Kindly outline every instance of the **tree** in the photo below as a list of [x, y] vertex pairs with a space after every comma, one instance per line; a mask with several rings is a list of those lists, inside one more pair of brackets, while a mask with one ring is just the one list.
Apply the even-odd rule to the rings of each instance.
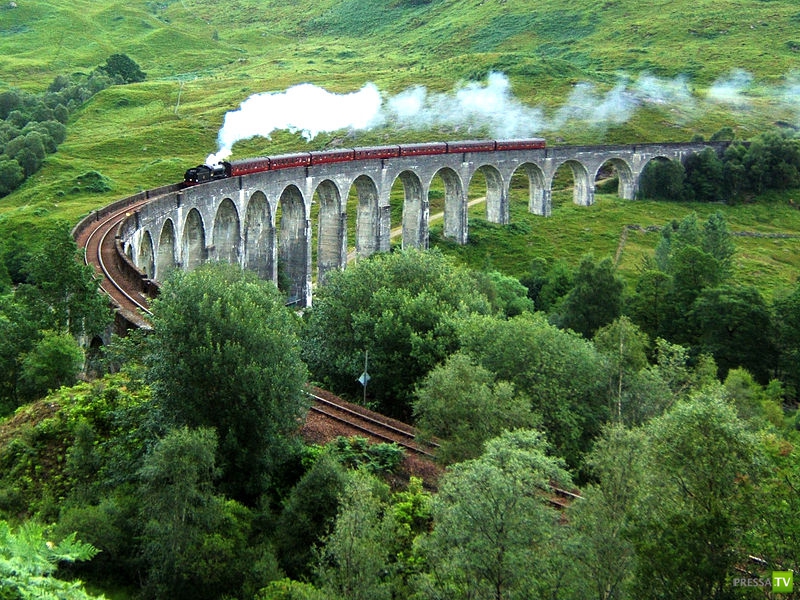
[[363, 471], [357, 471], [353, 475], [345, 489], [333, 529], [324, 539], [324, 544], [319, 552], [319, 565], [316, 573], [322, 588], [328, 592], [330, 597], [352, 600], [388, 600], [392, 597], [387, 565], [389, 558], [391, 528], [388, 519], [381, 517], [383, 507], [380, 497], [381, 491], [376, 488], [385, 486]]
[[591, 343], [575, 333], [561, 330], [547, 322], [544, 316], [538, 313], [534, 315], [524, 314], [506, 321], [483, 317], [474, 317], [463, 322], [460, 328], [462, 349], [499, 380], [513, 383], [517, 393], [530, 398], [532, 410], [542, 416], [542, 423], [557, 452], [572, 466], [579, 464], [582, 455], [608, 415], [606, 369], [604, 361]]
[[676, 253], [681, 249], [687, 246], [702, 247], [702, 233], [695, 213], [685, 216], [681, 221], [673, 220], [661, 229], [661, 236], [657, 245], [654, 257], [657, 268], [671, 275], [674, 269], [673, 260]]
[[[0, 410], [15, 408], [21, 395], [30, 398], [71, 380], [75, 376], [78, 361], [76, 344], [67, 340], [62, 334], [90, 337], [102, 333], [112, 318], [107, 298], [98, 293], [99, 285], [94, 270], [78, 261], [80, 255], [65, 223], [57, 222], [43, 226], [19, 227], [17, 222], [10, 219], [1, 223], [3, 243], [0, 247], [0, 258], [13, 283], [17, 284], [12, 293], [0, 298], [0, 394]], [[49, 339], [36, 349], [47, 330]], [[26, 375], [22, 378], [23, 364], [27, 355]]]
[[647, 334], [652, 338], [663, 336], [668, 327], [670, 312], [670, 296], [672, 289], [672, 281], [670, 276], [663, 271], [656, 269], [648, 269], [640, 274], [636, 282], [635, 292], [628, 302], [628, 311], [633, 321]]
[[761, 134], [752, 140], [743, 158], [743, 163], [747, 176], [747, 184], [749, 189], [757, 194], [769, 189], [790, 189], [800, 185], [800, 141], [791, 133], [779, 131], [769, 131]]
[[77, 377], [83, 367], [84, 355], [82, 348], [70, 334], [45, 331], [43, 336], [22, 359], [18, 387], [19, 394], [22, 398], [30, 400], [42, 397], [48, 392], [63, 386], [73, 385], [77, 381]]
[[796, 573], [800, 572], [800, 561], [796, 552], [800, 545], [800, 521], [795, 517], [800, 511], [800, 452], [797, 445], [786, 439], [775, 436], [765, 436], [763, 447], [769, 457], [768, 470], [769, 474], [761, 483], [759, 491], [759, 501], [754, 504], [755, 514], [744, 546], [753, 554], [764, 558], [768, 561], [764, 566], [764, 571], [779, 570], [792, 570]]
[[783, 412], [781, 404], [783, 389], [778, 381], [774, 380], [765, 388], [757, 383], [751, 374], [743, 368], [730, 369], [723, 383], [727, 397], [736, 409], [738, 415], [743, 419], [762, 419], [771, 421], [778, 427], [783, 426]]
[[306, 369], [300, 358], [296, 321], [272, 283], [259, 280], [255, 275], [230, 265], [208, 264], [189, 272], [175, 271], [164, 284], [159, 298], [152, 305], [153, 334], [148, 338], [150, 345], [148, 362], [155, 397], [162, 407], [167, 422], [179, 426], [216, 428], [219, 439], [217, 457], [223, 490], [241, 501], [252, 501], [267, 488], [267, 480], [289, 453], [297, 423], [308, 405], [305, 393]]
[[662, 338], [657, 338], [655, 344], [656, 364], [654, 368], [660, 378], [668, 386], [673, 400], [687, 399], [691, 394], [707, 386], [718, 383], [716, 365], [708, 355], [701, 355], [696, 358], [694, 368], [690, 368], [690, 356], [687, 348], [678, 344], [673, 344]]
[[720, 266], [723, 271], [722, 276], [724, 278], [730, 275], [732, 258], [735, 253], [735, 248], [732, 236], [729, 230], [724, 215], [719, 211], [717, 211], [709, 216], [704, 225], [701, 245], [703, 250], [712, 256], [719, 262]]
[[702, 152], [688, 156], [684, 162], [686, 173], [686, 196], [693, 196], [689, 199], [701, 202], [718, 202], [723, 200], [723, 185], [724, 181], [723, 170], [723, 163], [713, 148], [707, 148]]
[[11, 112], [19, 107], [21, 103], [20, 92], [16, 90], [6, 90], [0, 94], [0, 120], [5, 120]]
[[294, 578], [309, 576], [315, 543], [327, 534], [339, 507], [339, 500], [345, 490], [347, 475], [345, 468], [332, 456], [327, 453], [319, 457], [291, 491], [284, 502], [282, 511], [276, 526], [276, 546], [281, 566], [288, 575]]
[[173, 431], [158, 444], [146, 459], [139, 474], [142, 482], [140, 493], [143, 524], [143, 549], [149, 569], [147, 585], [152, 596], [188, 597], [200, 591], [200, 584], [192, 570], [192, 550], [198, 546], [203, 532], [204, 512], [213, 500], [213, 480], [216, 474], [215, 462], [216, 434], [212, 429], [190, 430], [184, 427]]
[[750, 286], [724, 286], [704, 289], [692, 305], [690, 316], [698, 333], [698, 342], [700, 350], [713, 356], [719, 368], [719, 375], [723, 380], [731, 368], [744, 367], [762, 384], [767, 383], [776, 358], [773, 342], [771, 315], [765, 302], [757, 288]]
[[470, 274], [476, 281], [476, 287], [483, 295], [487, 297], [496, 311], [503, 316], [510, 317], [526, 312], [532, 312], [535, 308], [534, 304], [527, 296], [527, 290], [520, 281], [512, 277], [504, 275], [496, 271], [474, 271]]
[[567, 509], [567, 530], [564, 548], [569, 572], [564, 579], [576, 589], [569, 590], [575, 597], [608, 600], [626, 597], [631, 584], [636, 556], [630, 537], [633, 525], [632, 510], [640, 492], [639, 485], [645, 467], [640, 460], [645, 442], [642, 430], [628, 430], [619, 425], [605, 427], [587, 460], [590, 472], [597, 482], [583, 486], [580, 499], [576, 499]]
[[383, 414], [404, 418], [409, 418], [413, 387], [424, 375], [459, 347], [455, 323], [462, 314], [493, 312], [488, 299], [477, 291], [475, 282], [466, 269], [456, 266], [438, 251], [413, 251], [379, 253], [342, 271], [331, 273], [320, 288], [309, 316], [304, 338], [304, 356], [314, 377], [338, 392], [359, 395], [360, 389], [357, 379], [364, 370], [365, 355], [368, 351], [369, 393]]
[[543, 259], [539, 258], [534, 261], [530, 275], [521, 281], [529, 290], [528, 295], [534, 301], [536, 310], [547, 312], [557, 312], [559, 304], [568, 293], [573, 285], [574, 270], [563, 261], [559, 260], [550, 265]]
[[265, 570], [273, 578], [277, 572], [275, 560], [259, 546], [251, 547], [249, 537], [251, 516], [245, 507], [214, 493], [213, 481], [217, 473], [215, 458], [217, 440], [215, 432], [209, 428], [189, 429], [184, 427], [169, 432], [145, 459], [139, 474], [141, 481], [139, 492], [142, 554], [148, 569], [145, 593], [151, 598], [211, 599], [243, 589], [253, 593], [265, 580], [258, 581]]
[[268, 586], [260, 590], [254, 600], [333, 600], [330, 595], [319, 590], [310, 584], [292, 580], [286, 578], [279, 580], [270, 582]]
[[720, 141], [733, 141], [735, 137], [735, 133], [733, 129], [729, 126], [724, 126], [712, 135], [710, 139], [711, 142]]
[[623, 419], [623, 393], [629, 386], [629, 379], [633, 379], [636, 374], [647, 366], [646, 350], [649, 342], [647, 335], [643, 333], [627, 317], [623, 316], [606, 326], [598, 330], [594, 337], [594, 343], [599, 352], [608, 358], [611, 367], [610, 396], [616, 399], [615, 416], [620, 423]]
[[684, 188], [686, 173], [683, 164], [678, 161], [656, 159], [647, 164], [640, 177], [639, 194], [643, 198], [680, 201], [684, 199]]
[[637, 553], [635, 597], [646, 598], [702, 599], [727, 597], [731, 592], [730, 576], [737, 564], [743, 564], [747, 552], [743, 543], [746, 532], [751, 527], [750, 498], [754, 491], [752, 485], [764, 472], [764, 463], [757, 439], [749, 432], [734, 410], [724, 399], [719, 386], [677, 404], [666, 414], [650, 422], [645, 429], [646, 446], [642, 458], [647, 467], [641, 479], [641, 490], [634, 508], [634, 523], [631, 538]]
[[625, 283], [617, 276], [612, 260], [608, 258], [596, 263], [592, 255], [585, 255], [582, 259], [573, 281], [573, 286], [561, 307], [560, 324], [563, 328], [571, 329], [590, 339], [599, 328], [611, 322], [620, 315], [622, 306], [622, 293]]
[[775, 337], [778, 354], [778, 375], [787, 385], [787, 391], [790, 396], [796, 398], [800, 392], [800, 281], [790, 293], [781, 295], [775, 299], [773, 304]]
[[125, 54], [116, 53], [107, 58], [105, 64], [97, 68], [105, 72], [111, 77], [125, 84], [145, 81], [146, 75], [135, 61]]
[[16, 291], [15, 300], [24, 306], [41, 329], [51, 329], [57, 331], [67, 331], [76, 336], [80, 335], [93, 336], [102, 333], [112, 319], [107, 300], [99, 291], [99, 281], [93, 268], [77, 260], [82, 256], [65, 223], [58, 223], [47, 235], [47, 241], [42, 248], [36, 250], [25, 261], [22, 268], [24, 281]]
[[25, 175], [23, 170], [19, 163], [15, 160], [11, 160], [0, 154], [0, 197], [7, 195], [17, 188], [25, 180]]
[[514, 393], [514, 385], [503, 381], [496, 381], [493, 374], [475, 362], [467, 354], [457, 353], [447, 359], [446, 363], [433, 369], [424, 379], [415, 393], [414, 409], [415, 421], [422, 434], [440, 438], [440, 447], [437, 453], [437, 459], [446, 464], [476, 457], [482, 453], [484, 442], [499, 435], [505, 430], [533, 427], [537, 421], [528, 398]]
[[551, 481], [566, 483], [570, 480], [560, 461], [548, 455], [547, 443], [541, 433], [529, 430], [518, 430], [489, 441], [482, 457], [454, 465], [440, 480], [439, 492], [433, 501], [434, 529], [422, 544], [428, 560], [429, 572], [421, 581], [423, 597], [487, 599], [539, 597], [548, 589], [552, 575], [547, 566], [548, 547], [555, 531], [557, 515], [547, 503], [545, 495]]
[[670, 320], [669, 337], [675, 341], [693, 343], [696, 338], [696, 332], [693, 328], [694, 322], [688, 318], [688, 313], [695, 301], [705, 288], [713, 287], [721, 282], [722, 270], [718, 261], [711, 255], [696, 246], [690, 245], [679, 248], [672, 258], [673, 272], [672, 276], [673, 284], [671, 298], [673, 319]]
[[744, 163], [747, 152], [745, 145], [740, 142], [735, 142], [728, 146], [723, 156], [723, 188], [726, 202], [730, 203], [741, 195], [747, 186], [747, 175]]
[[36, 131], [29, 131], [25, 135], [21, 135], [7, 143], [5, 147], [5, 153], [11, 158], [16, 160], [22, 168], [26, 177], [30, 176], [38, 170], [47, 154], [46, 147], [46, 136]]

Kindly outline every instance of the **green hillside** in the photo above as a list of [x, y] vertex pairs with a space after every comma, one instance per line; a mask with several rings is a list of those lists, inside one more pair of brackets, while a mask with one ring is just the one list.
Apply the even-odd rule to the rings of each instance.
[[[45, 3], [22, 0], [0, 6], [0, 89], [19, 88], [31, 92], [43, 92], [56, 75], [91, 71], [113, 53], [126, 53], [148, 74], [144, 83], [107, 88], [71, 117], [66, 142], [22, 188], [0, 201], [0, 211], [77, 219], [91, 209], [138, 190], [176, 181], [185, 169], [216, 149], [216, 137], [225, 114], [254, 93], [280, 90], [307, 81], [339, 93], [355, 91], [372, 81], [386, 98], [418, 84], [436, 92], [449, 93], [467, 81], [483, 82], [491, 71], [507, 74], [513, 96], [530, 107], [539, 107], [549, 127], [538, 132], [552, 143], [608, 143], [659, 140], [686, 140], [731, 126], [740, 138], [749, 138], [774, 122], [800, 123], [796, 68], [800, 62], [800, 7], [791, 0], [608, 2], [533, 0], [351, 0], [231, 1], [220, 5], [195, 1], [54, 1]], [[588, 123], [579, 116], [560, 118], [559, 111], [579, 89], [590, 89], [589, 104], [610, 99], [615, 89], [653, 94], [623, 122]], [[233, 157], [338, 144], [341, 133], [323, 134], [308, 144], [298, 135], [285, 133], [236, 145]], [[381, 143], [387, 141], [465, 137], [456, 127], [438, 127], [428, 131], [398, 130], [388, 122], [384, 127], [348, 136], [347, 144]], [[90, 194], [75, 184], [88, 171], [98, 171], [110, 181], [111, 192]], [[661, 101], [660, 93], [674, 94]]]

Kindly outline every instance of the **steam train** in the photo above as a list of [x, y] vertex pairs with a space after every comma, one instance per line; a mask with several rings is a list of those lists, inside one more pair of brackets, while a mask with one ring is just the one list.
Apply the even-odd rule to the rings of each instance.
[[248, 159], [231, 162], [224, 161], [214, 165], [200, 165], [186, 170], [184, 178], [184, 185], [189, 186], [226, 178], [279, 169], [310, 166], [357, 160], [391, 159], [401, 157], [429, 155], [543, 149], [547, 146], [543, 138], [531, 138], [527, 139], [493, 140], [473, 140], [449, 142], [437, 142], [343, 149], [298, 153]]

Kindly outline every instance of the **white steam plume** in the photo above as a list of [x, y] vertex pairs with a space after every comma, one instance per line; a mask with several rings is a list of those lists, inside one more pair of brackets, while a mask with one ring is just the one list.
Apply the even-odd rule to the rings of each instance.
[[380, 93], [374, 84], [369, 83], [357, 92], [341, 95], [331, 93], [312, 84], [303, 84], [292, 87], [281, 93], [262, 93], [251, 96], [243, 102], [238, 110], [228, 112], [225, 116], [223, 126], [218, 135], [219, 151], [207, 157], [207, 164], [213, 164], [229, 157], [235, 142], [257, 136], [269, 137], [273, 131], [286, 129], [293, 132], [299, 131], [309, 141], [322, 132], [349, 128], [364, 129], [371, 126], [380, 113], [381, 103]]
[[[736, 70], [714, 82], [702, 99], [693, 94], [687, 76], [664, 79], [643, 73], [634, 82], [623, 76], [611, 90], [602, 93], [591, 83], [578, 83], [565, 103], [548, 118], [542, 108], [528, 106], [513, 96], [508, 78], [503, 73], [491, 73], [485, 83], [468, 82], [447, 93], [432, 92], [422, 86], [414, 86], [394, 96], [384, 96], [372, 82], [351, 94], [333, 94], [312, 84], [300, 84], [284, 91], [255, 94], [244, 101], [238, 109], [227, 113], [219, 135], [219, 152], [208, 157], [208, 165], [227, 158], [237, 141], [256, 136], [268, 137], [276, 130], [299, 132], [309, 141], [321, 132], [331, 132], [344, 129], [363, 130], [389, 125], [396, 128], [423, 129], [441, 127], [476, 135], [487, 133], [495, 138], [528, 137], [547, 130], [554, 131], [574, 122], [599, 127], [626, 122], [641, 105], [657, 105], [691, 113], [701, 104], [722, 104], [741, 110], [751, 105], [745, 94], [752, 84], [752, 75], [742, 70]], [[776, 95], [783, 106], [795, 111], [800, 120], [800, 75], [794, 75], [787, 86]]]
[[613, 89], [603, 94], [598, 93], [594, 85], [587, 83], [581, 83], [575, 86], [565, 105], [558, 109], [553, 120], [549, 125], [551, 129], [558, 129], [564, 126], [567, 122], [580, 121], [592, 124], [619, 124], [627, 121], [633, 113], [640, 101], [632, 91], [627, 89], [626, 81], [620, 81]]
[[780, 101], [790, 109], [794, 115], [795, 122], [796, 124], [800, 123], [800, 73], [795, 72], [791, 74], [786, 85], [783, 89], [780, 95]]
[[707, 96], [710, 101], [722, 104], [726, 104], [736, 108], [749, 108], [750, 102], [744, 95], [752, 84], [752, 75], [742, 70], [738, 69], [731, 72], [729, 76], [719, 79], [712, 84], [708, 91]]
[[487, 129], [493, 137], [502, 138], [529, 136], [543, 129], [545, 122], [542, 110], [525, 105], [512, 95], [508, 78], [500, 73], [490, 73], [486, 85], [471, 82], [450, 93], [432, 93], [422, 86], [415, 86], [387, 100], [383, 112], [385, 121], [400, 127], [419, 129], [443, 126], [470, 131], [472, 128]]

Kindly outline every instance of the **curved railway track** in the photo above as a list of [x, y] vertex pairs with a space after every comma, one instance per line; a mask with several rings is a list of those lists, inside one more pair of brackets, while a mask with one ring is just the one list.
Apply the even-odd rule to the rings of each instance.
[[85, 264], [94, 266], [101, 278], [100, 287], [122, 314], [125, 319], [138, 327], [149, 328], [149, 324], [141, 313], [150, 314], [147, 298], [138, 290], [131, 289], [129, 282], [120, 272], [117, 266], [120, 258], [116, 245], [117, 228], [131, 213], [145, 204], [149, 200], [141, 200], [130, 204], [97, 218], [93, 223], [79, 231], [76, 236], [76, 243], [85, 250], [84, 258]]

